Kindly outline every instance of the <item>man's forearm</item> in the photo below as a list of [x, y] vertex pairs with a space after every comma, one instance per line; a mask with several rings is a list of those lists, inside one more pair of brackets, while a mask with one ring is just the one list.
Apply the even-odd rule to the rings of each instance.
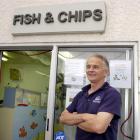
[[60, 118], [60, 122], [68, 125], [77, 125], [82, 122], [84, 121], [82, 117], [81, 118], [81, 114], [74, 113], [70, 113], [66, 112], [67, 113], [62, 113], [62, 114]]
[[77, 126], [83, 130], [89, 132], [94, 132], [100, 134], [104, 133], [110, 124], [111, 121], [113, 117], [113, 114], [105, 112], [100, 112], [97, 114], [92, 114], [84, 113], [86, 114], [81, 114], [84, 121], [78, 124]]
[[85, 131], [90, 132], [96, 132], [96, 129], [94, 130], [96, 123], [93, 127], [93, 123], [90, 122], [92, 121], [84, 121], [86, 122], [82, 122], [77, 125], [77, 127], [78, 127]]
[[80, 115], [83, 115], [81, 116], [84, 121], [78, 124], [77, 126], [83, 130], [87, 131], [88, 132], [93, 132], [95, 127], [96, 127], [97, 121], [97, 115], [85, 113]]

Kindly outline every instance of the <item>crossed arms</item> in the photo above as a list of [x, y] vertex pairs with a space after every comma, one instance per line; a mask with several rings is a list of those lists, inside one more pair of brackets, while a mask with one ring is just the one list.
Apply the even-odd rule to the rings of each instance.
[[111, 121], [114, 115], [110, 113], [106, 112], [100, 112], [96, 114], [92, 114], [86, 113], [78, 114], [77, 112], [71, 113], [66, 110], [64, 110], [61, 115], [60, 118], [60, 122], [67, 125], [74, 125], [80, 128], [85, 131], [90, 132], [94, 132], [100, 134], [104, 133], [110, 124]]

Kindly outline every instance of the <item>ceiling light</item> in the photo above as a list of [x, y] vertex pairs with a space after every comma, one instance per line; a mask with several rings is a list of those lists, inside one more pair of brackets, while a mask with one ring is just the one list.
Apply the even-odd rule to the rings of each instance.
[[63, 51], [59, 52], [60, 55], [66, 58], [72, 58], [73, 56], [70, 52], [66, 51]]
[[8, 58], [4, 57], [2, 57], [2, 61], [8, 61]]
[[39, 71], [35, 71], [36, 73], [44, 76], [48, 77], [50, 76], [44, 73]]
[[58, 57], [62, 60], [65, 61], [66, 59], [66, 58], [59, 54], [58, 53]]
[[3, 55], [8, 57], [8, 53], [5, 51], [3, 51]]

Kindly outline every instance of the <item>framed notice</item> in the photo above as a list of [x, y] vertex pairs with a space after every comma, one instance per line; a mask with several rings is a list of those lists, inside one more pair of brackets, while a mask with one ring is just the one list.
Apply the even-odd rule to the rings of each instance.
[[110, 63], [110, 85], [117, 88], [131, 88], [131, 61], [127, 60], [111, 60]]

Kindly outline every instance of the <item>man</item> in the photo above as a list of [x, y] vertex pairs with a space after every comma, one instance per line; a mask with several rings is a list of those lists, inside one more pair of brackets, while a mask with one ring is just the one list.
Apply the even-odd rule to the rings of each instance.
[[109, 85], [106, 81], [105, 83], [106, 78], [109, 73], [109, 64], [107, 60], [104, 56], [100, 55], [96, 55], [92, 56], [87, 59], [86, 67], [86, 71], [87, 77], [90, 82], [90, 84], [82, 88], [82, 91], [77, 94], [73, 101], [62, 113], [60, 117], [60, 122], [65, 124], [68, 125], [73, 125], [77, 126], [76, 135], [76, 140], [117, 140], [118, 121], [120, 117], [121, 103], [121, 97], [117, 90]]

